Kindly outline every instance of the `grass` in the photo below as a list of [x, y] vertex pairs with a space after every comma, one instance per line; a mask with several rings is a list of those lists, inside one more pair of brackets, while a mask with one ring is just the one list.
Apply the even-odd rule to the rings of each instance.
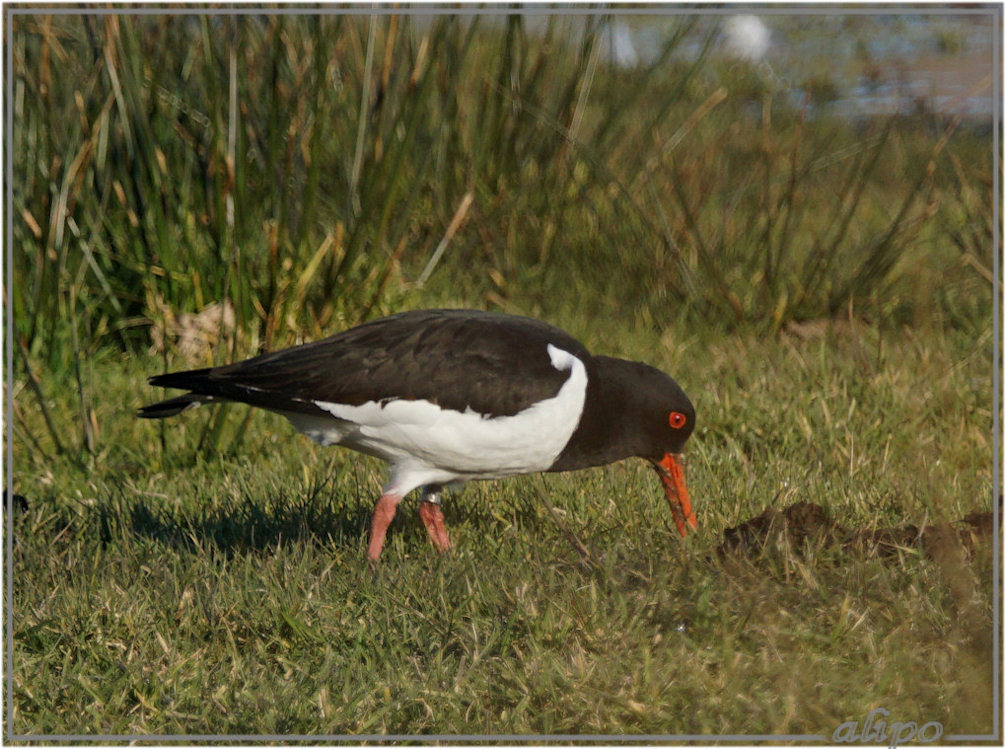
[[[429, 281], [434, 292], [463, 287], [467, 298], [498, 305], [536, 288], [545, 296], [556, 279], [581, 284], [587, 297], [600, 287], [665, 323], [680, 313], [778, 329], [789, 321], [836, 314], [850, 302], [896, 299], [883, 314], [914, 315], [930, 309], [931, 294], [914, 271], [921, 266], [935, 279], [955, 275], [955, 298], [969, 299], [969, 278], [991, 267], [991, 150], [981, 128], [932, 114], [907, 115], [859, 125], [788, 102], [794, 92], [756, 72], [711, 59], [715, 30], [682, 16], [653, 63], [623, 71], [603, 62], [609, 21], [595, 15], [573, 36], [552, 24], [538, 36], [516, 15], [497, 25], [442, 16], [425, 25], [406, 15], [371, 21], [358, 17], [62, 16], [18, 15], [14, 35], [14, 263], [20, 281], [12, 300], [16, 329], [31, 353], [56, 370], [76, 365], [100, 346], [142, 349], [167, 312], [199, 311], [211, 302], [230, 302], [243, 337], [224, 341], [220, 353], [245, 353], [314, 337], [401, 304], [400, 286], [415, 284], [447, 235], [451, 238]], [[951, 299], [941, 309], [962, 316]]]
[[[930, 111], [851, 123], [800, 101], [788, 80], [715, 57], [716, 25], [681, 16], [653, 62], [620, 70], [604, 59], [610, 18], [595, 17], [571, 37], [555, 22], [533, 33], [517, 15], [497, 24], [397, 17], [23, 16], [12, 33], [13, 285], [8, 299], [15, 328], [11, 478], [29, 506], [7, 515], [13, 526], [13, 705], [7, 735], [218, 733], [247, 734], [830, 734], [880, 705], [896, 720], [941, 721], [947, 735], [992, 732], [992, 554], [981, 548], [961, 573], [912, 547], [889, 557], [842, 552], [820, 541], [725, 562], [715, 553], [725, 530], [769, 508], [808, 500], [855, 529], [950, 520], [991, 508], [994, 254], [991, 133], [983, 125]], [[700, 531], [682, 543], [651, 471], [640, 460], [585, 472], [475, 484], [446, 498], [445, 514], [458, 549], [441, 558], [429, 547], [412, 498], [403, 503], [376, 573], [363, 561], [369, 516], [384, 476], [375, 460], [311, 445], [279, 417], [234, 406], [201, 409], [165, 423], [137, 421], [134, 409], [157, 398], [144, 380], [164, 370], [222, 362], [333, 332], [388, 311], [439, 305], [498, 309], [541, 317], [566, 328], [595, 351], [648, 361], [675, 375], [697, 405], [687, 471]], [[571, 532], [590, 553], [585, 562], [566, 535]]]
[[[689, 449], [688, 479], [700, 522], [698, 534], [681, 542], [651, 472], [641, 461], [573, 474], [474, 484], [446, 499], [445, 514], [458, 549], [439, 558], [428, 544], [412, 498], [403, 504], [376, 574], [363, 561], [369, 513], [383, 478], [379, 463], [353, 454], [314, 447], [277, 417], [257, 412], [240, 446], [217, 458], [192, 446], [207, 413], [198, 411], [164, 424], [137, 421], [130, 410], [152, 396], [141, 383], [156, 361], [106, 361], [95, 365], [118, 399], [99, 407], [108, 450], [93, 471], [18, 446], [15, 489], [29, 498], [29, 510], [15, 518], [14, 733], [518, 734], [823, 733], [880, 705], [900, 720], [941, 721], [947, 734], [991, 732], [991, 555], [980, 553], [969, 568], [975, 593], [963, 612], [940, 566], [907, 548], [893, 560], [820, 548], [772, 550], [734, 566], [718, 563], [714, 552], [724, 530], [766, 508], [801, 500], [821, 503], [847, 526], [870, 527], [933, 519], [956, 520], [971, 510], [990, 510], [989, 338], [910, 329], [882, 334], [854, 324], [835, 324], [817, 336], [768, 338], [682, 329], [660, 336], [643, 325], [600, 331], [599, 339], [622, 332], [621, 345], [680, 375], [702, 419]], [[585, 565], [545, 506], [547, 501], [588, 549], [594, 563]], [[53, 412], [69, 398], [52, 387]]]

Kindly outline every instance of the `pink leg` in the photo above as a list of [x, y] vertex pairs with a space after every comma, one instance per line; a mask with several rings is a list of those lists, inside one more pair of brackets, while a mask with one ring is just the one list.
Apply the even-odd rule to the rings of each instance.
[[368, 556], [371, 561], [376, 561], [380, 556], [388, 527], [395, 515], [397, 506], [403, 497], [392, 493], [386, 493], [379, 498], [372, 516], [370, 536], [368, 551]]
[[419, 509], [419, 513], [431, 540], [438, 552], [443, 553], [452, 547], [447, 533], [441, 508], [438, 504], [426, 501], [421, 501]]

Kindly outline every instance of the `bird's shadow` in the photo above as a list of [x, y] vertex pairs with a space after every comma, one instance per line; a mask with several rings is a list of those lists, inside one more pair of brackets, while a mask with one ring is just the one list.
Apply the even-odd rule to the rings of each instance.
[[[370, 508], [361, 503], [348, 506], [340, 505], [335, 501], [309, 497], [301, 499], [280, 495], [260, 499], [249, 498], [236, 505], [204, 511], [195, 514], [175, 512], [144, 500], [134, 502], [125, 518], [117, 521], [126, 525], [125, 531], [176, 548], [191, 550], [213, 548], [227, 555], [275, 547], [285, 542], [309, 542], [318, 544], [355, 545], [369, 524]], [[116, 521], [105, 518], [103, 524], [103, 541], [111, 541], [115, 535], [113, 528]]]
[[[368, 496], [350, 496], [323, 484], [246, 496], [230, 504], [211, 508], [183, 509], [143, 497], [121, 497], [98, 508], [98, 519], [102, 543], [109, 544], [123, 534], [142, 537], [175, 548], [193, 551], [211, 548], [228, 555], [254, 550], [273, 548], [286, 542], [310, 543], [343, 547], [357, 547], [366, 541], [375, 499]], [[459, 489], [451, 489], [445, 498], [444, 510], [448, 526], [472, 523], [491, 533], [492, 526], [508, 522], [484, 509], [478, 496]], [[418, 515], [419, 492], [412, 494], [400, 504], [390, 532], [404, 535], [408, 543], [424, 543], [427, 534]], [[512, 503], [507, 514], [512, 521], [533, 523], [542, 518], [531, 499]]]

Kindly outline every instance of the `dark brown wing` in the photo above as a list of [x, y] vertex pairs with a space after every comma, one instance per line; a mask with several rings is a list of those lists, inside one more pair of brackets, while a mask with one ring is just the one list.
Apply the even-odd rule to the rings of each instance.
[[273, 410], [318, 413], [315, 401], [353, 405], [389, 399], [428, 400], [443, 408], [460, 411], [470, 409], [490, 417], [515, 414], [541, 400], [554, 396], [570, 374], [553, 368], [547, 349], [549, 343], [582, 359], [589, 369], [590, 356], [582, 345], [560, 329], [530, 318], [466, 310], [426, 310], [402, 313], [365, 324], [322, 340], [270, 353], [227, 366], [161, 375], [150, 379], [152, 385], [186, 389], [197, 395], [243, 402]]

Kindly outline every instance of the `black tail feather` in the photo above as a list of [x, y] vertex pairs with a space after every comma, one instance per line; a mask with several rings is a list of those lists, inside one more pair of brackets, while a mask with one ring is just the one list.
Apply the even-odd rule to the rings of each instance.
[[197, 391], [209, 384], [211, 368], [199, 369], [175, 372], [171, 372], [153, 376], [148, 379], [149, 384], [153, 386]]
[[214, 400], [212, 396], [202, 395], [194, 393], [188, 393], [183, 395], [143, 407], [137, 411], [137, 417], [150, 419], [163, 418], [174, 416], [190, 408], [196, 407], [202, 403]]
[[149, 384], [160, 387], [190, 390], [186, 394], [141, 408], [136, 415], [142, 418], [163, 418], [176, 415], [189, 408], [204, 402], [232, 401], [282, 412], [297, 412], [313, 414], [324, 413], [312, 402], [278, 392], [258, 388], [253, 385], [231, 380], [219, 374], [227, 367], [212, 369], [208, 368], [160, 374], [149, 378]]

